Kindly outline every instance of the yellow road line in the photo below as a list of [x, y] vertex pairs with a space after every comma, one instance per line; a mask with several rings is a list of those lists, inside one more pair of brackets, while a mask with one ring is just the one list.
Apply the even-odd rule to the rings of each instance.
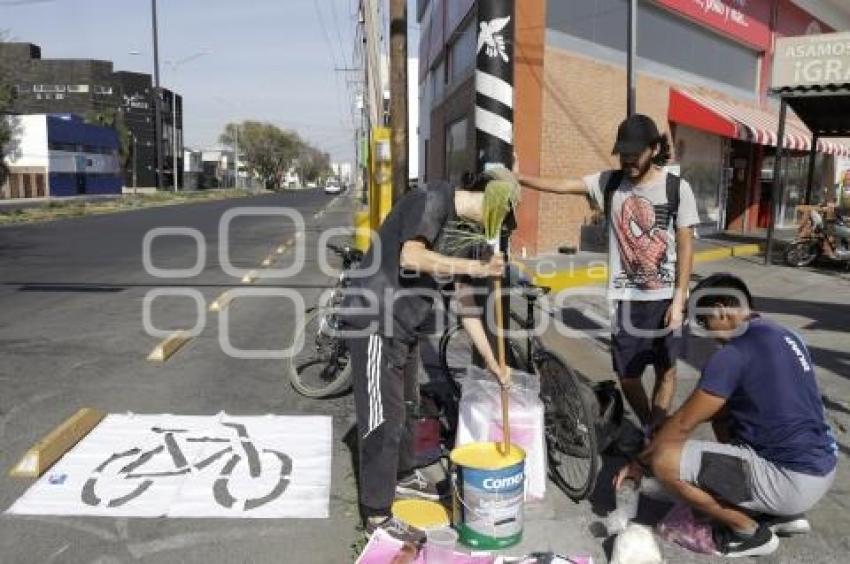
[[105, 413], [91, 408], [82, 408], [51, 431], [28, 450], [21, 459], [11, 470], [9, 476], [23, 478], [37, 478], [71, 448], [84, 437], [105, 417]]
[[177, 331], [169, 336], [157, 345], [149, 355], [146, 360], [153, 362], [165, 362], [182, 347], [191, 340], [191, 336], [185, 331]]

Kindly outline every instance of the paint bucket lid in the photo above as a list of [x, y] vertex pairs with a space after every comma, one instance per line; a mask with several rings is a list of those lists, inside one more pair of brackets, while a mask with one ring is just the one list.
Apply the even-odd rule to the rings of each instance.
[[392, 512], [393, 516], [410, 526], [423, 530], [442, 528], [449, 526], [450, 522], [450, 518], [447, 509], [439, 503], [432, 501], [422, 500], [407, 499], [395, 501], [392, 506]]
[[483, 470], [499, 470], [522, 462], [525, 457], [525, 451], [513, 443], [508, 452], [503, 454], [501, 443], [489, 442], [477, 442], [461, 446], [451, 450], [450, 459], [454, 465]]

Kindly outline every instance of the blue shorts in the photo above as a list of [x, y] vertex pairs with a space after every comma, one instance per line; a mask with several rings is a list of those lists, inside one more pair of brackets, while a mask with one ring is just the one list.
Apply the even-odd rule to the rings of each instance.
[[658, 371], [663, 372], [675, 366], [676, 360], [684, 355], [685, 331], [684, 327], [673, 331], [666, 329], [664, 318], [672, 300], [649, 301], [618, 301], [612, 331], [612, 343], [611, 350], [614, 370], [620, 379], [640, 378], [647, 366], [654, 366]]

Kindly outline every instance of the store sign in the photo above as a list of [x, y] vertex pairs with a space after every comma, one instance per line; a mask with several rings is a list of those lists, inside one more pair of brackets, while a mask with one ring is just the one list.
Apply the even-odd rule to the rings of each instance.
[[782, 38], [777, 40], [772, 75], [772, 88], [850, 83], [850, 32]]
[[770, 23], [771, 0], [657, 0], [658, 3], [699, 23], [742, 42], [759, 49], [766, 49], [770, 43]]

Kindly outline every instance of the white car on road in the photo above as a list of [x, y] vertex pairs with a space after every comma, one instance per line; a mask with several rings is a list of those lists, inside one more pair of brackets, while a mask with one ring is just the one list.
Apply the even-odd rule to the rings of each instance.
[[323, 191], [327, 194], [338, 194], [342, 192], [342, 188], [339, 182], [335, 180], [329, 180], [326, 184]]

